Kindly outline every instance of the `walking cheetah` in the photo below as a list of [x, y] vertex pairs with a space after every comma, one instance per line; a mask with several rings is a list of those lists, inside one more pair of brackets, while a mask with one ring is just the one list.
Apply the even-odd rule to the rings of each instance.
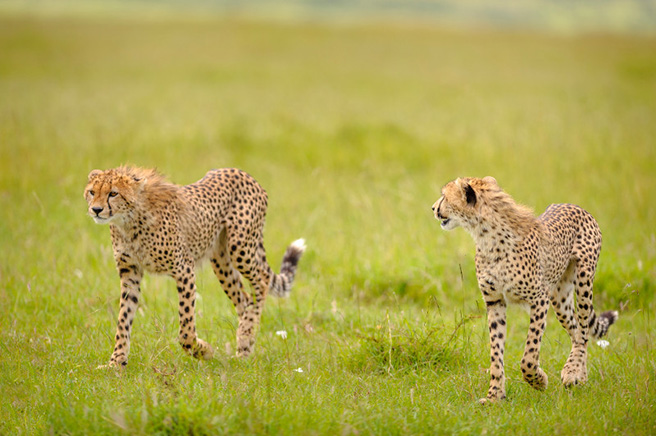
[[[121, 283], [121, 296], [115, 346], [108, 367], [119, 367], [127, 365], [132, 324], [141, 293], [140, 285], [144, 272], [170, 275], [176, 282], [179, 299], [179, 341], [184, 350], [195, 357], [209, 359], [213, 354], [213, 347], [197, 337], [195, 322], [195, 269], [203, 260], [208, 259], [227, 296], [233, 301], [239, 319], [237, 333], [237, 356], [246, 356], [253, 351], [256, 332], [268, 291], [281, 298], [289, 294], [299, 260], [305, 248], [302, 238], [290, 244], [284, 255], [280, 274], [275, 274], [267, 263], [263, 241], [263, 229], [267, 205], [267, 193], [248, 173], [235, 169], [210, 170], [199, 182], [184, 186], [169, 183], [155, 170], [123, 166], [105, 171], [95, 170], [90, 172], [84, 194], [88, 204], [88, 213], [98, 224], [109, 224], [114, 256]], [[244, 291], [241, 276], [247, 277], [253, 288], [252, 296]]]
[[[617, 311], [609, 311], [597, 316], [593, 310], [592, 295], [592, 284], [601, 247], [601, 233], [595, 219], [580, 207], [569, 204], [551, 204], [543, 214], [536, 218], [530, 209], [517, 203], [501, 189], [493, 177], [479, 178], [460, 178], [445, 185], [441, 196], [432, 207], [436, 219], [440, 220], [442, 229], [449, 230], [461, 226], [471, 234], [476, 244], [475, 266], [478, 283], [486, 304], [491, 346], [490, 387], [486, 398], [481, 403], [505, 398], [504, 351], [506, 333], [506, 304], [521, 303], [530, 309], [530, 325], [521, 366], [523, 377], [533, 387], [541, 390], [547, 387], [547, 374], [539, 367], [539, 352], [550, 301], [560, 322], [571, 338], [572, 348], [561, 374], [561, 381], [566, 387], [587, 381], [587, 345], [589, 336], [598, 337], [605, 335], [618, 316]], [[576, 288], [576, 317], [574, 298]]]

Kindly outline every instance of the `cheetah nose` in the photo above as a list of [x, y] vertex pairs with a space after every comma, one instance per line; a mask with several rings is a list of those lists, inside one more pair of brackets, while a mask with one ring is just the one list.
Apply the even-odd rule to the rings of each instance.
[[92, 207], [92, 211], [97, 215], [99, 215], [99, 213], [103, 211], [103, 208], [101, 207]]

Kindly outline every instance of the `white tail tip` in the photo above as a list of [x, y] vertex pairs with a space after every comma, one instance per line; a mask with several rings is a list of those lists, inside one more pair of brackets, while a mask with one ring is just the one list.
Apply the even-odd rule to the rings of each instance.
[[294, 241], [290, 244], [290, 246], [301, 252], [304, 252], [306, 248], [305, 240], [302, 238], [301, 238]]

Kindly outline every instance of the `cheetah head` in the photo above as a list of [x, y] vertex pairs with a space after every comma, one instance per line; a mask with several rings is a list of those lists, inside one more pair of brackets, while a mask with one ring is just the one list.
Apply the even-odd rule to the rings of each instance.
[[435, 216], [441, 223], [441, 227], [446, 230], [451, 230], [461, 226], [468, 229], [473, 227], [478, 220], [480, 201], [481, 197], [486, 191], [491, 189], [495, 190], [499, 189], [497, 182], [494, 178], [489, 176], [482, 179], [476, 178], [459, 178], [446, 184], [442, 189], [442, 196], [433, 204], [432, 208]]
[[84, 191], [84, 196], [88, 204], [88, 213], [94, 220], [97, 224], [107, 224], [117, 219], [125, 216], [132, 208], [133, 203], [135, 202], [143, 186], [145, 179], [134, 176], [120, 168], [103, 171], [99, 170], [94, 170], [89, 173], [87, 186]]

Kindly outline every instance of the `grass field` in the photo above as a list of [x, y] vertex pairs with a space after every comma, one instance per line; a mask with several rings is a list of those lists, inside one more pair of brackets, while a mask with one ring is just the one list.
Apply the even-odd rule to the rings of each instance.
[[[51, 18], [8, 15], [0, 18], [0, 243], [0, 434], [442, 434], [656, 434], [656, 352], [654, 347], [656, 270], [656, 38], [602, 35], [561, 37], [530, 33], [452, 30], [404, 25], [277, 24], [231, 20]], [[126, 163], [156, 167], [180, 184], [195, 182], [210, 168], [236, 166], [249, 172], [268, 190], [270, 202], [265, 237], [269, 260], [277, 268], [287, 243], [304, 236], [308, 244], [290, 300], [268, 300], [254, 356], [246, 360], [232, 359], [237, 315], [208, 267], [199, 271], [198, 333], [221, 351], [215, 360], [200, 363], [184, 355], [177, 343], [177, 298], [172, 280], [148, 276], [134, 330], [129, 366], [122, 373], [96, 370], [111, 354], [120, 291], [107, 228], [93, 224], [81, 194], [89, 171]], [[540, 358], [551, 383], [545, 392], [534, 391], [522, 380], [519, 366], [528, 322], [525, 312], [510, 309], [506, 360], [508, 401], [483, 408], [476, 401], [487, 392], [488, 340], [484, 306], [474, 278], [473, 243], [465, 231], [442, 232], [430, 209], [444, 183], [461, 175], [492, 175], [518, 200], [540, 211], [553, 202], [576, 202], [597, 217], [605, 237], [593, 298], [597, 310], [622, 309], [605, 350], [591, 343], [588, 384], [568, 391], [559, 384], [559, 374], [569, 351], [569, 339], [551, 312]]]

